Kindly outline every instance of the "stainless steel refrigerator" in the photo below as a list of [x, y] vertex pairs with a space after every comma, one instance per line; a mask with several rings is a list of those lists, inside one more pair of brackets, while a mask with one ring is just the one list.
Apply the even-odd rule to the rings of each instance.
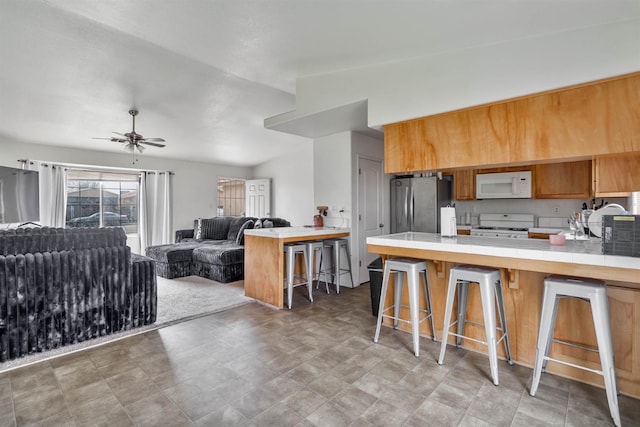
[[440, 208], [451, 204], [452, 194], [452, 180], [450, 176], [446, 176], [440, 179], [436, 176], [424, 177], [395, 178], [391, 180], [391, 233], [397, 233], [411, 231], [439, 233], [440, 229]]

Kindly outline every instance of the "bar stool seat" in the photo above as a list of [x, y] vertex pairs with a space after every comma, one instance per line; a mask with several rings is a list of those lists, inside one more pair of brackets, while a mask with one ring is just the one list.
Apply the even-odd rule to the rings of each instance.
[[[340, 285], [340, 277], [344, 274], [349, 274], [351, 285], [354, 286], [352, 271], [351, 260], [349, 245], [349, 239], [342, 238], [323, 239], [324, 248], [331, 248], [333, 267], [332, 280], [336, 287], [336, 292], [339, 293]], [[340, 257], [343, 249], [344, 249], [346, 256], [348, 268], [341, 267]]]
[[[453, 334], [456, 338], [456, 345], [460, 348], [463, 338], [476, 342], [487, 345], [492, 379], [495, 385], [499, 385], [497, 347], [503, 339], [508, 363], [513, 364], [511, 356], [503, 298], [500, 270], [486, 267], [461, 265], [451, 268], [447, 294], [441, 350], [438, 363], [443, 365], [448, 336]], [[483, 313], [486, 341], [481, 341], [464, 335], [465, 324], [471, 322], [466, 320], [466, 316], [469, 287], [470, 282], [479, 284]], [[458, 289], [458, 311], [457, 320], [451, 323], [451, 315], [454, 297]], [[496, 324], [496, 303], [497, 303], [501, 324], [499, 329]], [[457, 333], [453, 333], [448, 330], [457, 324]], [[496, 330], [501, 331], [501, 336], [498, 340]]]
[[[415, 357], [419, 357], [419, 324], [429, 318], [432, 332], [432, 339], [436, 341], [436, 335], [433, 318], [430, 291], [428, 280], [426, 261], [407, 258], [394, 258], [386, 261], [384, 266], [380, 302], [374, 342], [378, 342], [383, 317], [393, 319], [395, 330], [400, 322], [410, 323], [412, 327], [412, 336]], [[407, 277], [407, 283], [409, 295], [410, 320], [400, 319], [400, 309], [407, 306], [402, 305], [402, 298], [405, 273]], [[384, 309], [384, 304], [391, 273], [397, 274], [394, 281], [394, 304]], [[424, 293], [426, 300], [426, 309], [420, 309], [419, 294], [420, 278], [421, 274], [423, 278]], [[389, 315], [384, 313], [393, 309], [395, 314]], [[420, 319], [420, 312], [427, 313]]]
[[[621, 423], [619, 410], [610, 320], [605, 283], [599, 280], [552, 275], [545, 279], [539, 332], [530, 395], [535, 396], [538, 388], [541, 375], [545, 370], [548, 360], [592, 372], [603, 376], [610, 413], [615, 425], [619, 427]], [[594, 349], [553, 339], [553, 335], [558, 307], [558, 303], [561, 298], [577, 298], [590, 302], [595, 329], [598, 349]], [[582, 348], [600, 353], [601, 370], [596, 370], [561, 360], [549, 357], [552, 342]]]
[[[293, 289], [294, 287], [306, 285], [308, 288], [309, 301], [313, 302], [312, 287], [312, 283], [311, 279], [312, 275], [312, 270], [309, 269], [309, 258], [310, 258], [307, 245], [303, 243], [289, 243], [284, 245], [285, 258], [286, 262], [286, 271], [285, 283], [287, 290], [288, 309], [292, 309]], [[302, 255], [304, 259], [304, 263], [306, 271], [305, 276], [295, 275], [295, 269], [296, 259], [298, 255]]]

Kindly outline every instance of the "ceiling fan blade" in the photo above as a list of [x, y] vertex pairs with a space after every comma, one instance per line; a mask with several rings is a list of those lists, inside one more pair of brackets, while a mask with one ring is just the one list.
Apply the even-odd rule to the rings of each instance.
[[157, 147], [165, 147], [165, 144], [161, 144], [152, 142], [148, 142], [147, 140], [141, 140], [137, 142], [140, 144], [144, 144]]
[[104, 138], [96, 137], [92, 137], [92, 139], [96, 139], [109, 140], [113, 140], [113, 138]]
[[126, 135], [118, 132], [113, 131], [111, 132], [117, 135], [126, 137]]
[[146, 142], [150, 142], [148, 141], [155, 142], [164, 142], [166, 141], [162, 138], [141, 138]]

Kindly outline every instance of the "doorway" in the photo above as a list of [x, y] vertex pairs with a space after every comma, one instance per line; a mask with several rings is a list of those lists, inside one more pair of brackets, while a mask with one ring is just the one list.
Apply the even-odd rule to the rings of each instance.
[[270, 217], [271, 206], [270, 203], [271, 199], [270, 192], [270, 179], [263, 179], [247, 180], [245, 189], [246, 195], [246, 216], [259, 218]]
[[357, 228], [358, 232], [358, 282], [363, 283], [369, 281], [369, 275], [367, 267], [378, 255], [368, 253], [366, 239], [371, 236], [377, 236], [383, 234], [384, 226], [384, 190], [383, 192], [384, 178], [382, 161], [358, 156], [358, 209], [357, 216], [358, 224]]

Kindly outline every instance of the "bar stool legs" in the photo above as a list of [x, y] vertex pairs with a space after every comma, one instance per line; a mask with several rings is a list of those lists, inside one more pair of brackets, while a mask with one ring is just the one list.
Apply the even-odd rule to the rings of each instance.
[[[419, 357], [419, 327], [420, 323], [427, 319], [430, 319], [432, 334], [432, 339], [436, 341], [436, 336], [432, 312], [431, 300], [427, 272], [427, 265], [425, 261], [410, 259], [391, 259], [386, 261], [383, 272], [383, 278], [376, 330], [374, 338], [374, 342], [378, 342], [382, 321], [384, 317], [393, 319], [394, 330], [400, 321], [410, 323], [412, 327], [412, 338], [415, 356]], [[400, 318], [400, 311], [402, 307], [402, 298], [405, 274], [407, 275], [407, 281], [409, 296], [410, 321], [408, 321]], [[394, 305], [385, 308], [384, 304], [391, 273], [395, 273], [394, 286]], [[426, 301], [426, 310], [420, 310], [419, 293], [420, 276], [423, 276], [424, 290]], [[384, 313], [392, 309], [395, 311], [393, 316]], [[420, 312], [429, 313], [420, 320]]]
[[308, 280], [313, 284], [315, 265], [315, 256], [318, 251], [319, 253], [319, 260], [318, 269], [315, 275], [315, 280], [317, 280], [316, 287], [317, 290], [320, 280], [320, 276], [323, 275], [327, 294], [329, 293], [329, 289], [328, 285], [327, 276], [329, 273], [323, 263], [323, 259], [324, 245], [322, 241], [307, 241], [309, 242], [301, 242], [306, 245], [308, 254], [307, 263]]
[[[286, 258], [286, 266], [287, 270], [286, 277], [287, 294], [288, 308], [291, 309], [293, 296], [293, 288], [302, 285], [307, 285], [309, 300], [313, 303], [312, 286], [312, 282], [309, 277], [312, 277], [312, 270], [309, 270], [309, 259], [313, 255], [309, 256], [306, 244], [291, 244], [286, 244], [284, 247]], [[295, 276], [295, 265], [296, 255], [303, 254], [305, 268], [307, 269], [305, 278], [306, 280], [299, 283], [294, 283], [297, 276]]]
[[[491, 375], [495, 385], [499, 385], [497, 347], [503, 339], [508, 363], [512, 365], [511, 351], [509, 342], [500, 275], [500, 270], [495, 269], [471, 266], [459, 266], [451, 269], [446, 301], [442, 343], [438, 363], [443, 364], [447, 345], [448, 335], [455, 335], [457, 348], [461, 346], [463, 338], [487, 345]], [[464, 327], [467, 322], [466, 317], [469, 287], [470, 283], [479, 283], [486, 338], [486, 342], [464, 336]], [[451, 323], [451, 315], [456, 291], [458, 291], [458, 307], [457, 320]], [[496, 326], [496, 304], [498, 305], [501, 327]], [[453, 333], [449, 330], [453, 325], [457, 326], [457, 333]], [[502, 331], [501, 338], [497, 338], [496, 330]]]
[[[340, 278], [342, 274], [349, 273], [352, 287], [354, 285], [352, 272], [351, 259], [349, 247], [349, 240], [340, 238], [341, 239], [330, 239], [324, 240], [325, 247], [331, 248], [333, 261], [333, 267], [332, 280], [336, 286], [336, 292], [339, 293], [340, 285]], [[341, 268], [340, 258], [341, 254], [341, 249], [344, 249], [346, 254], [348, 269]]]
[[[621, 423], [618, 402], [612, 339], [606, 287], [603, 281], [588, 279], [582, 279], [559, 276], [549, 276], [545, 281], [539, 333], [538, 337], [532, 383], [530, 391], [530, 396], [535, 396], [538, 388], [542, 372], [544, 373], [548, 360], [592, 372], [603, 376], [610, 413], [615, 425], [619, 427]], [[568, 344], [552, 338], [556, 319], [559, 298], [572, 298], [587, 300], [591, 306], [601, 364], [601, 371], [592, 369], [549, 357], [550, 348], [553, 341], [561, 344]], [[594, 349], [578, 346], [590, 350]]]

